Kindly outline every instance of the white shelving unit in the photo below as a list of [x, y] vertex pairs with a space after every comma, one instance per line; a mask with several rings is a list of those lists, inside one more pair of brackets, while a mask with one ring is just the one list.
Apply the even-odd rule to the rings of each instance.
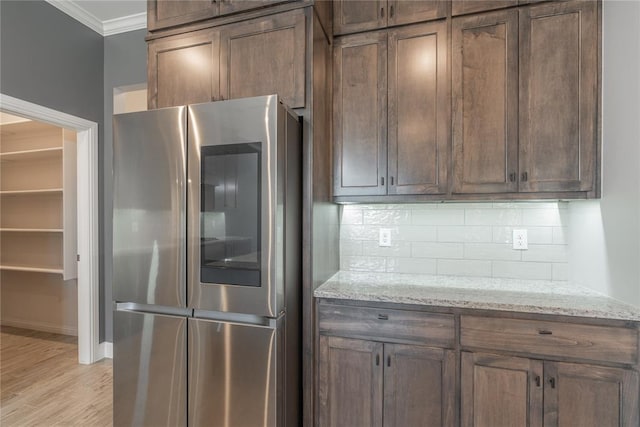
[[76, 183], [76, 133], [47, 124], [29, 121], [0, 126], [0, 211], [0, 270], [35, 273], [60, 274], [64, 281], [77, 278]]

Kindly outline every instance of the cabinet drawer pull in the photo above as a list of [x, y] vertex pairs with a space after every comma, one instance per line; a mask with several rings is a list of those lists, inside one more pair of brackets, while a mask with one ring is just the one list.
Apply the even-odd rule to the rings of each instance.
[[381, 320], [388, 320], [388, 315], [386, 314], [378, 314], [378, 319]]
[[537, 332], [541, 335], [552, 335], [552, 331], [548, 330], [540, 330]]

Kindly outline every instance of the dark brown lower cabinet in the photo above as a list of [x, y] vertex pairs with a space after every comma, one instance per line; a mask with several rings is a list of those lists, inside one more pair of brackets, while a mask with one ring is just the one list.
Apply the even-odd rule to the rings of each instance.
[[545, 378], [544, 393], [544, 426], [559, 427], [580, 426], [580, 427], [635, 426], [640, 425], [639, 407], [640, 403], [638, 399], [639, 387], [638, 373], [632, 370], [573, 363], [545, 362], [544, 367]]
[[630, 369], [606, 367], [577, 363], [557, 362], [479, 353], [461, 352], [461, 425], [479, 427], [522, 426], [539, 427], [630, 427], [639, 425], [638, 373]]
[[319, 426], [336, 427], [371, 426], [375, 427], [450, 426], [455, 425], [455, 356], [454, 351], [413, 345], [395, 344], [320, 335], [319, 397]]
[[542, 411], [543, 395], [542, 380], [543, 362], [529, 359], [488, 354], [463, 352], [461, 359], [461, 425], [479, 427], [502, 427], [515, 426], [542, 427]]

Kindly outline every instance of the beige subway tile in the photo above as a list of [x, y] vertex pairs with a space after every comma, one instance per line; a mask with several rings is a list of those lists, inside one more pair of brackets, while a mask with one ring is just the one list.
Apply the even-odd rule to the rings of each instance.
[[341, 257], [341, 269], [349, 271], [358, 271], [381, 272], [385, 272], [386, 268], [386, 259], [382, 257], [348, 256]]
[[492, 228], [489, 226], [437, 226], [437, 240], [440, 242], [492, 242]]
[[387, 258], [387, 272], [419, 274], [436, 274], [437, 270], [436, 265], [436, 259], [401, 258]]
[[521, 260], [521, 252], [523, 251], [513, 249], [510, 244], [473, 243], [464, 243], [464, 259], [504, 260]]
[[432, 258], [455, 259], [459, 259], [463, 258], [463, 243], [451, 243], [429, 242], [412, 242], [411, 257], [418, 258]]
[[463, 260], [437, 259], [437, 274], [442, 275], [464, 276], [479, 277], [491, 277], [491, 261], [473, 260]]
[[552, 270], [551, 263], [533, 262], [503, 261], [493, 261], [492, 277], [536, 280], [551, 280], [552, 276]]
[[394, 209], [392, 210], [363, 210], [363, 221], [365, 225], [383, 225], [385, 226], [390, 225], [411, 224], [411, 210], [404, 210]]
[[566, 245], [529, 245], [529, 249], [522, 251], [522, 261], [545, 262], [567, 262], [567, 249]]
[[431, 210], [413, 211], [411, 220], [413, 225], [464, 225], [464, 210], [460, 209], [454, 209], [444, 210], [439, 209], [435, 210]]
[[409, 257], [411, 254], [411, 243], [399, 241], [394, 242], [388, 247], [380, 247], [378, 241], [364, 241], [362, 249], [364, 256], [374, 256], [397, 257]]
[[522, 211], [518, 209], [467, 209], [465, 212], [465, 225], [478, 225], [501, 226], [513, 226], [522, 224]]

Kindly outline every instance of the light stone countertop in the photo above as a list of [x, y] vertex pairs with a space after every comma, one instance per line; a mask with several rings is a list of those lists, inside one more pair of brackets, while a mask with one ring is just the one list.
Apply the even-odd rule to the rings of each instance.
[[520, 312], [527, 313], [562, 315], [631, 321], [640, 321], [640, 309], [588, 289], [563, 282], [472, 277], [442, 276], [390, 273], [369, 273], [340, 271], [315, 290], [314, 297], [322, 298], [435, 306]]

